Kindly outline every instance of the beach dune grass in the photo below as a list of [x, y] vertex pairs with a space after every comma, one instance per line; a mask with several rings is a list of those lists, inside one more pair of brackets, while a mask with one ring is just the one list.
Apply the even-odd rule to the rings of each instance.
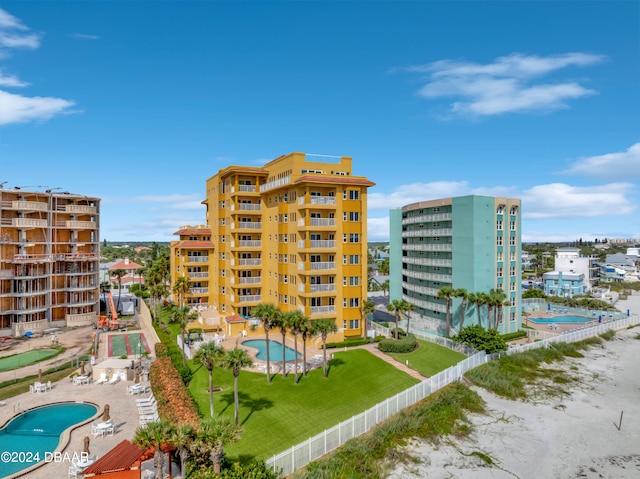
[[[363, 349], [333, 353], [334, 359], [330, 361], [329, 377], [324, 379], [321, 368], [312, 370], [295, 385], [293, 373], [284, 378], [279, 375], [272, 376], [272, 383], [267, 383], [265, 374], [248, 371], [242, 371], [239, 377], [240, 421], [243, 430], [240, 440], [224, 449], [232, 460], [264, 460], [337, 424], [414, 385], [418, 381]], [[221, 388], [214, 394], [215, 416], [233, 417], [233, 377], [230, 372], [216, 367], [213, 372], [214, 388]], [[189, 387], [201, 413], [206, 417], [209, 411], [208, 382], [208, 373], [203, 367], [193, 363], [194, 374]]]
[[386, 353], [396, 360], [404, 364], [408, 362], [408, 366], [417, 371], [427, 378], [454, 365], [467, 357], [463, 354], [452, 350], [434, 343], [426, 341], [418, 340], [418, 347], [413, 351], [409, 353]]
[[411, 458], [402, 457], [396, 448], [405, 444], [410, 438], [419, 438], [436, 442], [443, 436], [452, 435], [459, 437], [467, 436], [472, 429], [468, 426], [467, 416], [468, 412], [479, 413], [484, 412], [485, 404], [481, 397], [464, 384], [457, 382], [451, 384], [414, 405], [399, 412], [362, 436], [350, 440], [341, 447], [321, 460], [315, 461], [293, 475], [295, 479], [334, 479], [343, 478], [363, 479], [387, 477], [386, 467], [398, 459], [406, 460]]

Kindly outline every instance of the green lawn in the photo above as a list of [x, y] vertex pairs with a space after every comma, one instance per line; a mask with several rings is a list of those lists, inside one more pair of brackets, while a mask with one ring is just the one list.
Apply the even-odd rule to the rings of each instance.
[[42, 349], [37, 349], [5, 357], [0, 359], [0, 371], [4, 371], [16, 369], [44, 360], [59, 354], [63, 350], [59, 349], [49, 349], [46, 348]]
[[[366, 351], [357, 349], [345, 352], [335, 352], [328, 378], [322, 377], [322, 369], [313, 370], [295, 386], [291, 373], [284, 379], [277, 374], [268, 385], [265, 374], [242, 371], [239, 378], [240, 404], [240, 422], [244, 429], [240, 441], [224, 449], [232, 458], [264, 460], [361, 412], [416, 383], [414, 379]], [[233, 378], [230, 372], [216, 367], [214, 374], [214, 387], [222, 387], [222, 391], [214, 393], [215, 414], [233, 418]], [[207, 416], [209, 412], [208, 392], [208, 373], [202, 366], [194, 365], [197, 369], [190, 384], [190, 389], [203, 415]]]
[[408, 360], [409, 367], [419, 372], [426, 377], [432, 376], [466, 358], [466, 356], [462, 354], [437, 344], [426, 341], [418, 340], [419, 347], [411, 353], [389, 353], [389, 355], [398, 361], [404, 363]]

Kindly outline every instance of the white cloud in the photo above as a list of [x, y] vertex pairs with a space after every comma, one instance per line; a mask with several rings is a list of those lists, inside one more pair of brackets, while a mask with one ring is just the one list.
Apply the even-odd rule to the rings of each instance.
[[89, 40], [97, 40], [101, 38], [100, 36], [88, 34], [75, 33], [73, 34], [68, 35], [73, 38]]
[[29, 32], [29, 28], [23, 25], [21, 21], [0, 7], [0, 56], [7, 56], [7, 50], [18, 48], [35, 49], [39, 47], [40, 43], [40, 35]]
[[21, 81], [17, 76], [13, 75], [5, 75], [0, 69], [0, 86], [9, 87], [25, 87], [29, 85], [29, 83]]
[[70, 108], [76, 104], [73, 101], [51, 97], [27, 97], [0, 90], [0, 118], [0, 125], [4, 125], [16, 123], [24, 123], [34, 121], [42, 121], [47, 120], [56, 115], [74, 113]]
[[389, 241], [389, 216], [379, 218], [373, 218], [369, 217], [367, 221], [367, 238], [368, 242], [383, 241]]
[[538, 185], [522, 192], [521, 196], [524, 219], [532, 219], [596, 217], [618, 215], [630, 215], [635, 211], [637, 206], [629, 197], [633, 192], [635, 185], [628, 183], [612, 183], [603, 185], [584, 187], [578, 187], [560, 183]]
[[406, 71], [427, 74], [428, 82], [417, 91], [418, 95], [427, 98], [453, 97], [461, 99], [450, 104], [451, 113], [474, 117], [497, 115], [512, 112], [539, 111], [550, 111], [567, 108], [567, 101], [595, 94], [594, 90], [588, 89], [573, 81], [563, 81], [548, 83], [539, 83], [538, 78], [563, 68], [588, 66], [602, 62], [607, 57], [583, 53], [573, 53], [544, 57], [516, 53], [503, 57], [499, 57], [491, 64], [479, 64], [462, 61], [446, 60], [437, 61], [429, 64], [407, 67]]
[[387, 210], [393, 208], [398, 208], [412, 203], [434, 199], [472, 194], [467, 182], [443, 182], [419, 183], [414, 183], [397, 187], [391, 194], [381, 193], [368, 193], [368, 210]]
[[582, 175], [595, 178], [623, 179], [636, 178], [640, 177], [640, 143], [636, 143], [623, 152], [618, 152], [584, 158], [575, 162], [566, 170], [561, 173]]

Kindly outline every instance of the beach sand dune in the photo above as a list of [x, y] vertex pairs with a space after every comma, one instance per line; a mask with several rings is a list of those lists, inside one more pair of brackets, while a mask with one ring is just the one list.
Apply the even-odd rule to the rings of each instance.
[[[604, 341], [603, 347], [593, 347], [584, 352], [585, 358], [569, 358], [553, 368], [566, 368], [572, 376], [580, 379], [568, 386], [569, 394], [561, 397], [523, 402], [502, 399], [482, 389], [474, 388], [487, 403], [487, 415], [470, 415], [474, 431], [467, 439], [445, 438], [436, 445], [415, 440], [402, 450], [417, 461], [398, 465], [388, 477], [395, 479], [420, 478], [492, 479], [636, 479], [640, 478], [640, 354], [640, 340], [633, 338], [640, 333], [640, 327], [618, 333], [611, 341]], [[624, 412], [620, 429], [615, 425], [620, 425], [620, 412]]]

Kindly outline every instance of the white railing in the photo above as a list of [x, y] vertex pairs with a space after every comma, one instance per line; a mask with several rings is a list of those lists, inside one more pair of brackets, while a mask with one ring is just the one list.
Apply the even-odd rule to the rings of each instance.
[[198, 263], [203, 262], [208, 262], [208, 256], [187, 256], [187, 262], [194, 262]]
[[402, 274], [410, 277], [419, 279], [435, 281], [448, 283], [452, 283], [452, 279], [451, 275], [436, 273], [419, 272], [403, 269]]
[[327, 306], [314, 306], [310, 307], [310, 311], [312, 315], [315, 314], [331, 314], [335, 313], [336, 310], [335, 305], [331, 305]]
[[240, 283], [238, 284], [256, 284], [261, 282], [261, 276], [256, 276], [258, 277], [240, 277], [238, 282]]
[[19, 200], [17, 201], [13, 201], [10, 203], [12, 209], [26, 210], [39, 211], [48, 211], [48, 202], [38, 202]]
[[414, 257], [402, 256], [402, 262], [409, 264], [423, 265], [428, 266], [435, 266], [452, 267], [452, 259], [435, 259], [420, 257]]
[[259, 204], [239, 203], [238, 205], [238, 209], [241, 210], [253, 211], [257, 211], [261, 210], [261, 205]]
[[260, 192], [265, 192], [275, 188], [289, 184], [291, 179], [290, 176], [287, 176], [282, 178], [270, 181], [260, 186]]
[[[332, 451], [350, 439], [366, 432], [384, 420], [403, 409], [414, 404], [455, 381], [459, 381], [466, 372], [488, 362], [492, 357], [482, 351], [461, 361], [457, 364], [431, 377], [353, 417], [270, 458], [266, 461], [267, 467], [272, 468], [274, 472], [280, 470], [282, 475], [285, 476]], [[601, 334], [609, 330], [623, 329], [640, 324], [640, 316], [635, 315], [608, 323], [563, 334], [549, 339], [517, 346], [508, 350], [505, 354], [511, 354], [541, 347], [548, 347], [551, 343], [564, 342], [574, 342]]]
[[[311, 196], [310, 195], [308, 204], [327, 205], [335, 205], [336, 203], [336, 197], [334, 196]], [[303, 199], [305, 198], [300, 198]]]
[[189, 278], [205, 278], [209, 276], [208, 272], [189, 272], [188, 275]]
[[77, 205], [69, 204], [65, 206], [65, 211], [69, 213], [84, 214], [96, 214], [98, 208], [92, 206], [84, 205]]
[[335, 248], [336, 243], [335, 240], [310, 240], [310, 247], [313, 248]]
[[416, 223], [418, 224], [421, 223], [443, 221], [449, 221], [453, 218], [451, 213], [440, 213], [438, 214], [425, 215], [413, 216], [409, 217], [402, 220], [402, 224], [404, 225]]
[[311, 293], [318, 292], [332, 292], [336, 291], [336, 287], [335, 283], [331, 283], [329, 284], [310, 284], [310, 291]]
[[237, 263], [241, 266], [258, 266], [262, 263], [260, 258], [246, 258], [244, 259], [239, 259]]
[[310, 265], [310, 270], [331, 270], [335, 269], [335, 262], [311, 262]]
[[240, 303], [247, 302], [259, 302], [261, 299], [261, 295], [240, 295], [239, 297], [238, 295], [239, 301]]
[[260, 222], [235, 222], [233, 223], [232, 224], [232, 229], [236, 228], [241, 229], [261, 229], [262, 227], [262, 223]]
[[191, 287], [193, 288], [189, 288], [188, 293], [191, 294], [201, 294], [208, 293], [208, 287]]
[[310, 226], [335, 226], [336, 222], [335, 223], [335, 218], [310, 218]]
[[256, 185], [238, 185], [238, 190], [242, 192], [256, 192]]
[[422, 229], [406, 231], [402, 232], [402, 237], [422, 237], [445, 236], [452, 236], [452, 228], [435, 228], [437, 229], [422, 228]]
[[96, 227], [96, 222], [86, 221], [73, 220], [69, 220], [64, 223], [66, 223], [66, 227], [70, 229], [95, 229]]
[[17, 227], [28, 227], [47, 228], [47, 219], [18, 218], [13, 218], [12, 221], [12, 226]]
[[[261, 240], [240, 240], [239, 242], [239, 246], [242, 247], [248, 248], [255, 247], [259, 247], [263, 246]], [[232, 246], [233, 248], [233, 243]]]

